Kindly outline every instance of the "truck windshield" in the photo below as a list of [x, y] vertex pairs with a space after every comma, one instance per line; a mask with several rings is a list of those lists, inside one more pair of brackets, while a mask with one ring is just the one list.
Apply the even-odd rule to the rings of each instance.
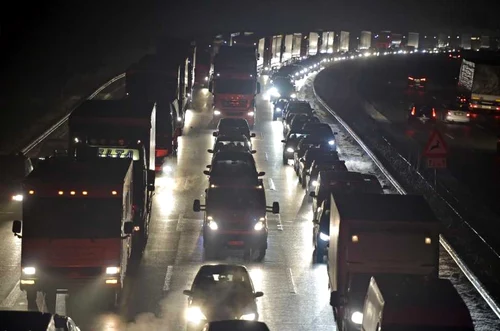
[[211, 208], [221, 208], [235, 210], [233, 209], [242, 210], [259, 210], [263, 208], [265, 209], [265, 196], [263, 193], [262, 189], [248, 189], [240, 188], [230, 189], [227, 188], [223, 189], [217, 189], [210, 191], [207, 195], [207, 205], [211, 206]]
[[233, 79], [226, 79], [222, 80], [217, 80], [214, 85], [215, 93], [224, 94], [254, 94], [256, 89], [256, 85], [255, 80], [249, 79], [251, 80]]
[[114, 238], [121, 237], [122, 198], [82, 198], [48, 197], [34, 197], [24, 202], [23, 211], [23, 236], [26, 238]]

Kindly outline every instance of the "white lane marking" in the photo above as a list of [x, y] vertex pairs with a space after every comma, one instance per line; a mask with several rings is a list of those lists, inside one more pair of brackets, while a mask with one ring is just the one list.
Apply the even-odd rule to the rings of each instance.
[[288, 274], [291, 285], [292, 288], [291, 293], [297, 294], [297, 288], [294, 279], [293, 274], [291, 268], [288, 268]]
[[283, 225], [281, 220], [281, 216], [282, 215], [278, 214], [277, 224], [277, 228], [279, 231], [283, 231]]
[[57, 294], [56, 295], [56, 309], [55, 313], [65, 316], [67, 313], [66, 308], [68, 295], [65, 293], [59, 293]]
[[21, 293], [20, 286], [20, 281], [17, 281], [17, 282], [7, 296], [2, 302], [0, 306], [1, 307], [9, 308], [14, 306]]
[[264, 156], [266, 161], [268, 161], [269, 160], [268, 155], [267, 151], [266, 153], [265, 151]]
[[167, 268], [167, 269], [164, 282], [163, 289], [164, 292], [169, 291], [173, 273], [173, 266], [171, 265], [170, 264]]
[[182, 223], [184, 214], [182, 213], [180, 213], [178, 219], [176, 228], [176, 232], [180, 232], [182, 227]]
[[454, 137], [447, 133], [444, 134], [451, 139], [456, 139]]
[[276, 189], [274, 182], [271, 177], [270, 179], [269, 177], [268, 181], [269, 185], [269, 189], [273, 191], [277, 190]]

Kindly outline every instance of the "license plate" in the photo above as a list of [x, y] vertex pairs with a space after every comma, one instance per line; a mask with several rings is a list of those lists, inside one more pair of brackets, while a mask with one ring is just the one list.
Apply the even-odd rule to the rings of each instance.
[[229, 240], [228, 245], [235, 246], [243, 246], [244, 244], [244, 242], [242, 241], [230, 241]]
[[459, 116], [465, 116], [465, 113], [461, 112], [454, 112], [454, 115]]

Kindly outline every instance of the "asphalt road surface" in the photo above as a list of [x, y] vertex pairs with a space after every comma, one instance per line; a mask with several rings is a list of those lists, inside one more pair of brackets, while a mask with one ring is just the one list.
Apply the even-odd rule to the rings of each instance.
[[[194, 109], [188, 111], [185, 132], [181, 139], [178, 156], [169, 160], [167, 171], [157, 177], [151, 233], [146, 250], [137, 272], [127, 278], [122, 306], [117, 314], [97, 309], [91, 297], [83, 298], [79, 309], [67, 309], [63, 295], [58, 296], [57, 312], [70, 314], [84, 330], [183, 330], [185, 325], [184, 314], [187, 299], [181, 292], [189, 288], [197, 270], [204, 263], [201, 234], [202, 214], [192, 212], [193, 199], [202, 198], [208, 181], [202, 172], [212, 156], [206, 150], [212, 147], [213, 139], [208, 123], [210, 119], [208, 109], [211, 105], [209, 94], [205, 90], [197, 94]], [[269, 247], [267, 255], [262, 263], [247, 264], [257, 291], [264, 291], [264, 297], [258, 300], [260, 319], [268, 324], [271, 330], [334, 330], [334, 323], [329, 300], [326, 266], [312, 263], [312, 214], [309, 199], [301, 188], [291, 166], [282, 166], [282, 127], [280, 121], [271, 122], [271, 111], [268, 101], [260, 99], [257, 105], [257, 119], [254, 142], [255, 154], [258, 170], [267, 172], [264, 180], [268, 203], [278, 201], [281, 206], [281, 215], [269, 215]], [[10, 220], [18, 216], [13, 206], [3, 206], [0, 221], [0, 234], [4, 240], [0, 242], [0, 301], [2, 308], [15, 309], [26, 309], [26, 297], [16, 286], [19, 277], [19, 259], [20, 241], [10, 233]], [[466, 301], [480, 330], [500, 329], [500, 324], [448, 256], [441, 252], [441, 276], [451, 278]], [[390, 185], [360, 147], [327, 115], [323, 113], [322, 118], [331, 123], [338, 136], [340, 154], [350, 170], [374, 174], [385, 184]], [[236, 263], [243, 263], [240, 255], [231, 255], [225, 260]], [[310, 81], [303, 90], [304, 96], [311, 98]], [[48, 149], [54, 147], [48, 144], [39, 153], [49, 153]], [[388, 193], [396, 192], [393, 188]]]

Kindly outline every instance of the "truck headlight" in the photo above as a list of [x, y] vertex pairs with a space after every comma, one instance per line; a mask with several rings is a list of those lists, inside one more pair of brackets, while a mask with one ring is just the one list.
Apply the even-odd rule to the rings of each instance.
[[248, 111], [248, 116], [254, 116], [254, 111], [250, 111], [249, 113]]
[[329, 141], [328, 142], [329, 145], [334, 145], [335, 143], [335, 141], [333, 140], [331, 140]]
[[107, 267], [106, 270], [106, 274], [109, 275], [115, 275], [119, 273], [120, 272], [120, 268], [118, 267]]
[[218, 224], [210, 217], [208, 217], [208, 226], [211, 230], [215, 230], [214, 231], [218, 229]]
[[177, 117], [177, 121], [180, 122], [182, 121], [182, 118], [181, 117]]
[[36, 271], [36, 268], [34, 267], [26, 267], [22, 268], [22, 273], [26, 275], [35, 275]]
[[207, 320], [206, 316], [203, 313], [199, 307], [195, 306], [193, 307], [189, 307], [186, 312], [186, 318], [189, 322], [198, 323], [202, 321], [203, 320]]
[[282, 109], [278, 107], [276, 108], [275, 109], [276, 112], [281, 112], [282, 110]]
[[255, 320], [256, 316], [256, 314], [254, 313], [248, 313], [250, 314], [245, 314], [240, 317], [240, 320], [247, 320], [251, 321]]
[[219, 115], [222, 113], [218, 110], [214, 110], [214, 115], [218, 116]]
[[209, 78], [207, 77], [205, 77], [205, 81], [208, 81]]
[[256, 231], [260, 231], [265, 228], [265, 220], [264, 218], [260, 218], [259, 220], [260, 221], [255, 224], [254, 229]]
[[290, 147], [289, 147], [285, 150], [289, 153], [293, 153], [294, 151], [294, 149]]
[[361, 325], [363, 320], [363, 313], [356, 311], [351, 316], [351, 321], [355, 324]]
[[23, 195], [21, 194], [17, 194], [12, 196], [12, 201], [17, 201], [19, 202], [23, 201]]
[[324, 233], [320, 232], [320, 235], [319, 236], [322, 241], [329, 241], [330, 238], [328, 237], [330, 236]]
[[313, 187], [317, 187], [318, 186], [318, 182], [315, 180], [314, 179], [311, 183], [311, 184]]
[[290, 96], [292, 99], [297, 97], [298, 96], [294, 93], [293, 92]]

